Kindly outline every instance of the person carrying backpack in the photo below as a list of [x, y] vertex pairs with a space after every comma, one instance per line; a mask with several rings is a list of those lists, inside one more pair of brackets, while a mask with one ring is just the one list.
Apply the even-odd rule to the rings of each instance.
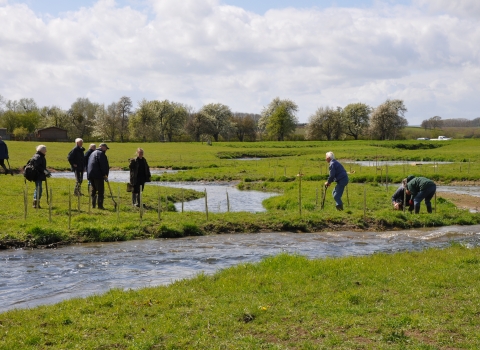
[[68, 154], [67, 158], [71, 166], [71, 170], [75, 173], [76, 183], [74, 191], [74, 196], [82, 196], [81, 189], [81, 185], [83, 181], [83, 176], [85, 169], [84, 158], [84, 154], [85, 148], [81, 146], [83, 146], [83, 141], [80, 137], [75, 140], [76, 145]]
[[5, 159], [9, 159], [8, 150], [8, 148], [5, 142], [3, 141], [1, 135], [0, 137], [0, 165], [5, 171], [5, 175], [12, 174], [13, 176], [13, 173], [9, 170], [6, 168], [5, 163], [4, 164]]
[[47, 169], [47, 165], [45, 156], [46, 156], [47, 149], [45, 145], [40, 145], [36, 147], [36, 152], [32, 158], [33, 165], [36, 171], [37, 175], [35, 181], [35, 189], [33, 197], [33, 208], [40, 208], [40, 200], [42, 196], [42, 185], [43, 181], [46, 181], [46, 178], [51, 176], [50, 172]]

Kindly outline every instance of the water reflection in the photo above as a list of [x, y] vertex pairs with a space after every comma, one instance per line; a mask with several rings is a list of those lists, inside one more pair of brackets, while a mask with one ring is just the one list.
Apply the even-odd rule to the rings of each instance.
[[0, 252], [0, 311], [54, 303], [68, 298], [81, 297], [104, 292], [112, 288], [121, 288], [126, 289], [169, 284], [173, 281], [194, 276], [200, 272], [210, 273], [239, 263], [256, 262], [263, 258], [284, 252], [303, 255], [312, 258], [367, 255], [379, 252], [389, 253], [408, 250], [419, 250], [429, 247], [444, 247], [452, 241], [461, 242], [468, 246], [478, 246], [480, 242], [480, 226], [434, 228], [433, 229], [384, 232], [333, 232], [308, 234], [280, 233], [217, 235], [176, 239], [149, 240], [114, 243], [101, 243], [69, 246], [56, 250], [13, 250]]
[[382, 161], [378, 160], [366, 161], [356, 161], [346, 160], [342, 163], [349, 164], [355, 164], [363, 166], [382, 166], [389, 165], [387, 166], [402, 165], [415, 165], [426, 164], [424, 165], [431, 164], [451, 164], [454, 162], [432, 161], [412, 161], [408, 160], [402, 161]]

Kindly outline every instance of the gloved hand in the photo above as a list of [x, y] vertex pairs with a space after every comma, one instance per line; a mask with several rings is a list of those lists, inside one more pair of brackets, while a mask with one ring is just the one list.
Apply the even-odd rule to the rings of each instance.
[[106, 174], [104, 177], [104, 181], [107, 182], [108, 182], [108, 177]]
[[48, 179], [49, 178], [52, 176], [50, 172], [49, 171], [45, 169], [44, 172], [44, 173]]
[[414, 204], [413, 200], [409, 200], [409, 205], [411, 206], [415, 205]]

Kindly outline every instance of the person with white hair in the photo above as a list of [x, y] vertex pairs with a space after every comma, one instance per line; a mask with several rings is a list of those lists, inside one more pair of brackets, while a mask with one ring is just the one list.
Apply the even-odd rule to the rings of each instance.
[[343, 210], [343, 203], [341, 199], [345, 188], [348, 184], [349, 180], [347, 173], [343, 166], [336, 160], [333, 152], [326, 152], [326, 160], [329, 164], [329, 176], [325, 184], [325, 188], [329, 187], [331, 183], [335, 181], [336, 185], [332, 193], [336, 204], [336, 209], [340, 211]]
[[75, 140], [76, 145], [69, 153], [67, 157], [71, 167], [71, 169], [75, 174], [76, 183], [74, 191], [74, 196], [79, 196], [83, 195], [81, 192], [81, 185], [83, 181], [83, 175], [85, 170], [84, 155], [85, 148], [81, 146], [83, 146], [83, 141], [80, 137]]
[[47, 169], [47, 165], [45, 155], [46, 157], [47, 147], [44, 145], [40, 145], [36, 147], [36, 154], [32, 157], [33, 165], [37, 174], [35, 181], [35, 188], [33, 196], [33, 208], [40, 208], [40, 200], [42, 196], [42, 187], [43, 181], [46, 181], [46, 178], [51, 176], [50, 172]]

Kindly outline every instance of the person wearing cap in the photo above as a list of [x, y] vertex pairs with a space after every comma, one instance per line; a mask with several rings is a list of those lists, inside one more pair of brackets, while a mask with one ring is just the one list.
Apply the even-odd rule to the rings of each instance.
[[435, 194], [436, 190], [436, 184], [431, 180], [427, 178], [423, 177], [416, 177], [412, 175], [407, 177], [406, 193], [413, 198], [413, 202], [415, 214], [418, 214], [420, 211], [420, 204], [422, 200], [425, 200], [425, 203], [428, 213], [432, 213], [432, 209], [431, 200]]
[[76, 145], [69, 153], [67, 157], [71, 167], [71, 170], [75, 173], [76, 183], [74, 193], [75, 196], [79, 196], [83, 195], [81, 192], [81, 185], [83, 181], [83, 177], [85, 169], [84, 162], [84, 153], [85, 149], [83, 146], [83, 141], [80, 137], [75, 140]]
[[329, 187], [332, 182], [335, 181], [336, 185], [332, 193], [334, 199], [336, 203], [336, 209], [340, 211], [343, 210], [343, 203], [341, 198], [343, 194], [345, 188], [348, 184], [349, 180], [347, 173], [343, 166], [336, 160], [333, 152], [326, 152], [326, 160], [329, 164], [329, 176], [327, 180], [324, 184], [326, 188]]
[[104, 190], [105, 192], [104, 182], [108, 181], [109, 169], [109, 164], [106, 152], [109, 148], [106, 143], [100, 143], [99, 148], [92, 152], [88, 159], [87, 170], [87, 179], [90, 181], [91, 185], [92, 208], [95, 208], [98, 200], [98, 209], [105, 209], [103, 205], [104, 201]]
[[401, 184], [392, 196], [391, 201], [392, 199], [392, 203], [394, 210], [403, 210], [404, 202], [409, 206], [409, 212], [413, 211], [414, 207], [413, 206], [412, 196], [408, 195], [405, 193], [406, 189], [407, 179], [403, 179]]
[[8, 148], [5, 142], [3, 141], [1, 135], [0, 137], [0, 165], [4, 170], [6, 175], [10, 174], [10, 172], [5, 165], [4, 161], [6, 160], [4, 159], [9, 159], [8, 150]]

